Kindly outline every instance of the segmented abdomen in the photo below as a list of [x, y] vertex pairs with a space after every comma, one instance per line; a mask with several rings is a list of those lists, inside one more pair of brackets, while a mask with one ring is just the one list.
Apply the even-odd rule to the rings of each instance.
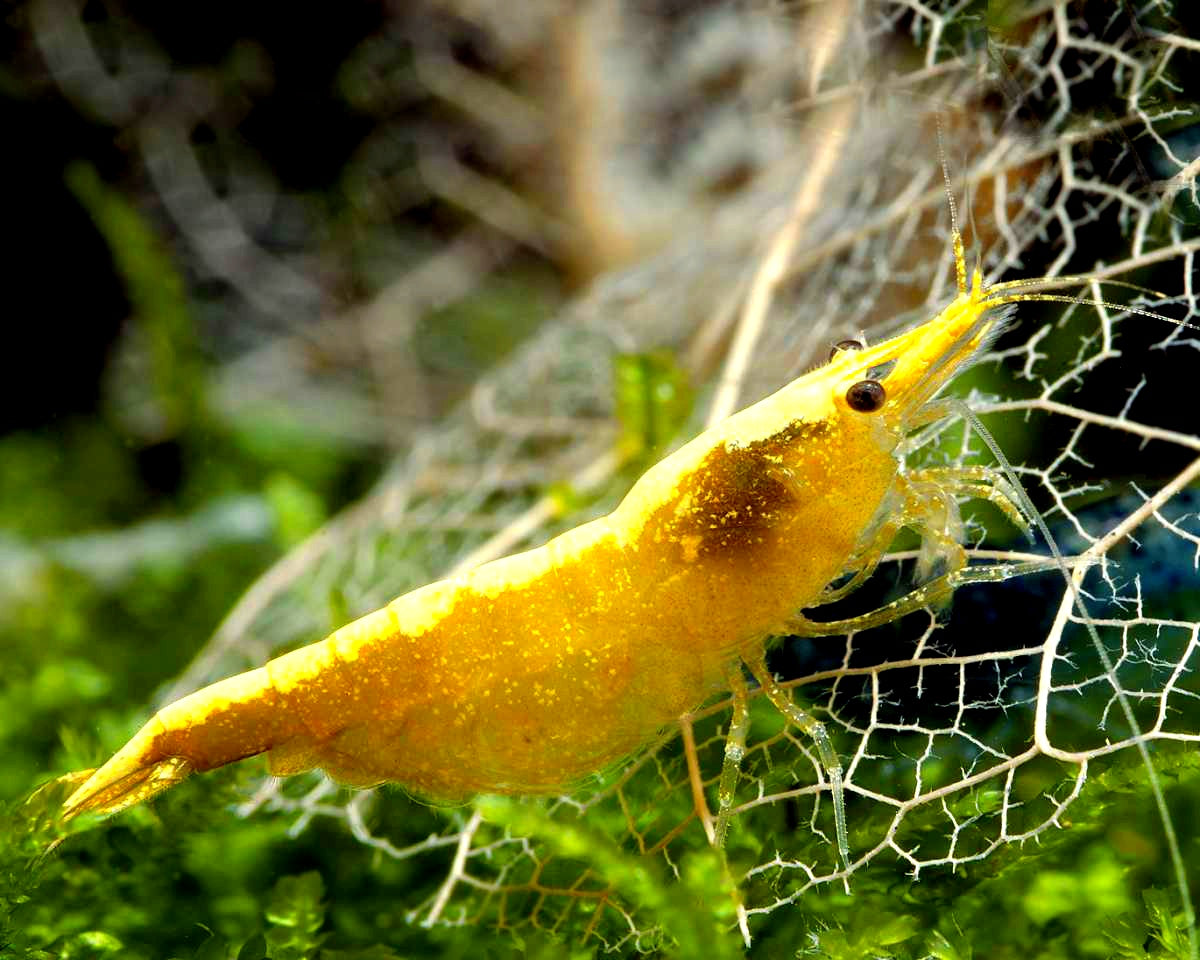
[[266, 665], [282, 706], [301, 719], [308, 733], [272, 750], [272, 769], [283, 774], [318, 765], [343, 782], [360, 785], [395, 779], [418, 794], [454, 801], [476, 792], [544, 792], [560, 789], [630, 753], [714, 690], [722, 678], [718, 660], [686, 652], [688, 626], [695, 618], [685, 605], [662, 606], [665, 570], [641, 571], [605, 518], [576, 529], [542, 547], [412, 592], [317, 643]]

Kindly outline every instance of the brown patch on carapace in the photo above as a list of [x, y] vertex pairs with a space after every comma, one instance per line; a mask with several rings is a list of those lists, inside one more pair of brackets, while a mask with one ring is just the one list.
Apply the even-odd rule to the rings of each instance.
[[796, 447], [828, 433], [829, 427], [824, 421], [808, 422], [797, 420], [771, 436], [741, 444], [724, 443], [713, 448], [692, 473], [681, 477], [677, 487], [680, 497], [657, 512], [663, 536], [680, 544], [685, 562], [693, 562], [715, 552], [749, 549], [762, 542], [767, 531], [778, 524], [785, 513], [792, 509], [803, 494], [802, 484], [788, 465], [796, 460]]

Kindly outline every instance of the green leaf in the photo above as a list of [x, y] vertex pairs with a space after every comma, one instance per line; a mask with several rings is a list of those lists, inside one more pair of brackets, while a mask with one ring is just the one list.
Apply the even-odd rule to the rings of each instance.
[[274, 472], [265, 483], [264, 493], [275, 514], [278, 540], [283, 548], [291, 548], [304, 540], [319, 527], [326, 517], [325, 507], [319, 496], [294, 476], [281, 472]]
[[686, 373], [668, 351], [621, 354], [615, 358], [613, 372], [616, 416], [621, 427], [620, 445], [623, 451], [639, 462], [653, 458], [673, 439], [685, 422], [692, 406], [693, 396]]
[[103, 957], [119, 955], [124, 949], [124, 944], [116, 937], [101, 931], [89, 931], [72, 936], [61, 946], [59, 955], [62, 960], [98, 960]]
[[1081, 870], [1046, 870], [1038, 873], [1023, 899], [1023, 905], [1028, 916], [1037, 924], [1044, 925], [1057, 917], [1083, 911], [1103, 916], [1111, 916], [1128, 910], [1132, 905], [1125, 882], [1125, 869], [1108, 850], [1101, 848], [1091, 852]]
[[1143, 892], [1143, 899], [1148, 915], [1148, 925], [1151, 937], [1163, 947], [1162, 956], [1182, 959], [1191, 957], [1188, 936], [1189, 909], [1176, 909], [1173, 904], [1173, 896], [1158, 888], [1150, 888]]
[[311, 871], [303, 874], [281, 878], [273, 888], [265, 914], [266, 920], [273, 926], [265, 935], [272, 960], [307, 960], [315, 954], [324, 938], [317, 934], [324, 922], [324, 906], [321, 901], [324, 894], [324, 885], [319, 872]]
[[129, 395], [117, 399], [122, 409], [140, 410], [133, 425], [145, 439], [156, 440], [177, 435], [193, 418], [200, 404], [203, 371], [197, 336], [192, 322], [185, 283], [164, 245], [138, 208], [120, 193], [105, 183], [93, 167], [79, 160], [66, 168], [65, 181], [105, 238], [117, 269], [123, 280], [138, 324], [137, 329], [149, 376], [145, 377], [122, 377], [118, 384], [121, 391]]

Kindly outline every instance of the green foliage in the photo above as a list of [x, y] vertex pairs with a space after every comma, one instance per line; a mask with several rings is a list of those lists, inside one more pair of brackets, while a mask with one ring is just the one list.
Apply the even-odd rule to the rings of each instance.
[[657, 459], [682, 428], [691, 409], [693, 396], [686, 372], [669, 352], [659, 351], [649, 353], [616, 355], [613, 366], [615, 414], [621, 429], [620, 446], [628, 456], [643, 466]]
[[318, 528], [325, 518], [325, 508], [320, 496], [291, 475], [280, 472], [268, 477], [264, 492], [276, 515], [279, 542], [285, 547], [292, 547], [303, 541]]
[[[666, 956], [730, 958], [741, 955], [740, 944], [732, 928], [737, 894], [721, 857], [712, 849], [701, 848], [692, 852], [681, 866], [682, 884], [665, 877], [654, 860], [622, 851], [609, 838], [547, 816], [536, 803], [523, 803], [497, 797], [481, 798], [476, 805], [486, 821], [505, 826], [513, 835], [535, 837], [546, 843], [552, 856], [586, 863], [594, 875], [624, 900], [645, 910], [664, 928], [666, 941], [652, 945]], [[651, 948], [651, 943], [640, 943], [642, 949]]]
[[[900, 960], [1037, 957], [1041, 958], [1188, 957], [1185, 916], [1176, 892], [1144, 887], [1145, 877], [1157, 874], [1163, 859], [1143, 771], [1135, 758], [1124, 758], [1094, 776], [1071, 810], [1069, 828], [1042, 835], [1037, 846], [1005, 845], [980, 862], [959, 868], [955, 873], [923, 872], [917, 884], [898, 886], [896, 871], [874, 868], [854, 875], [851, 897], [835, 891], [804, 898], [805, 947], [799, 955], [845, 960], [867, 956]], [[1168, 794], [1174, 811], [1186, 810], [1200, 798], [1200, 772], [1194, 759], [1182, 751], [1169, 751], [1155, 759], [1160, 772], [1175, 784]]]
[[80, 160], [66, 170], [66, 183], [85, 208], [108, 243], [117, 272], [123, 280], [145, 346], [149, 370], [147, 402], [157, 411], [158, 429], [163, 435], [174, 435], [193, 417], [201, 400], [199, 347], [190, 317], [186, 287], [167, 250], [138, 210], [121, 194], [104, 183], [94, 168]]
[[1133, 922], [1127, 914], [1105, 924], [1104, 933], [1110, 945], [1110, 955], [1121, 960], [1148, 957], [1181, 960], [1190, 956], [1187, 932], [1187, 909], [1180, 908], [1173, 894], [1156, 888], [1143, 890], [1144, 924]]
[[280, 960], [307, 960], [316, 953], [323, 939], [318, 932], [324, 923], [323, 886], [319, 872], [309, 872], [298, 876], [281, 878], [272, 891], [266, 912], [266, 918], [271, 927], [265, 939], [271, 957]]

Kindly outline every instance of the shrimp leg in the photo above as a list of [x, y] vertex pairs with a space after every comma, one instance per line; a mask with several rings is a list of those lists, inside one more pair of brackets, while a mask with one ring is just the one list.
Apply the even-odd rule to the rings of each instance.
[[749, 724], [748, 693], [744, 676], [739, 663], [729, 669], [727, 677], [732, 696], [732, 711], [729, 731], [726, 738], [722, 769], [718, 787], [718, 812], [715, 824], [713, 845], [719, 849], [723, 847], [729, 826], [730, 814], [740, 773], [740, 766], [745, 753], [745, 746]]
[[1005, 477], [993, 468], [982, 466], [937, 467], [914, 470], [898, 480], [900, 506], [890, 511], [891, 517], [879, 525], [868, 541], [846, 565], [855, 572], [851, 578], [837, 587], [827, 587], [810, 607], [828, 604], [845, 598], [873, 575], [883, 555], [902, 528], [909, 527], [918, 532], [925, 543], [924, 558], [918, 568], [928, 570], [940, 559], [951, 572], [965, 565], [965, 555], [957, 538], [957, 511], [950, 498], [963, 497], [986, 500], [996, 505], [1010, 522], [1027, 536], [1031, 536], [1031, 526], [1017, 505], [1017, 495]]
[[843, 771], [841, 764], [824, 724], [795, 703], [788, 693], [780, 686], [767, 666], [762, 652], [746, 661], [747, 665], [764, 693], [775, 708], [794, 726], [814, 741], [822, 767], [829, 780], [833, 805], [836, 839], [840, 858], [848, 874], [850, 868], [850, 861], [845, 809]]
[[907, 475], [910, 482], [923, 485], [928, 484], [936, 487], [952, 496], [986, 500], [994, 504], [1010, 522], [1027, 536], [1031, 536], [1032, 530], [1031, 525], [1018, 506], [1019, 497], [1009, 481], [1000, 471], [984, 465], [953, 467], [931, 467], [913, 471]]
[[[820, 622], [810, 620], [799, 614], [788, 619], [777, 632], [801, 636], [826, 636], [861, 631], [888, 623], [916, 610], [944, 602], [958, 587], [969, 583], [996, 582], [1031, 573], [1059, 569], [1059, 561], [1048, 560], [999, 565], [964, 567], [939, 577], [895, 601], [868, 613], [844, 620]], [[798, 729], [813, 739], [822, 766], [830, 782], [839, 855], [849, 872], [850, 866], [842, 767], [824, 725], [797, 705], [779, 685], [767, 668], [762, 654], [746, 662], [770, 702]], [[722, 788], [727, 780], [723, 769]], [[727, 764], [729, 747], [727, 742]]]
[[[832, 621], [813, 621], [800, 614], [793, 615], [777, 630], [777, 634], [814, 637], [836, 635], [862, 631], [886, 624], [917, 610], [944, 603], [958, 587], [972, 583], [998, 582], [1029, 574], [1060, 569], [1060, 561], [1053, 559], [1042, 561], [1029, 561], [1017, 563], [964, 567], [938, 577], [907, 594], [873, 611], [847, 619]], [[1069, 565], [1073, 558], [1065, 558]]]

